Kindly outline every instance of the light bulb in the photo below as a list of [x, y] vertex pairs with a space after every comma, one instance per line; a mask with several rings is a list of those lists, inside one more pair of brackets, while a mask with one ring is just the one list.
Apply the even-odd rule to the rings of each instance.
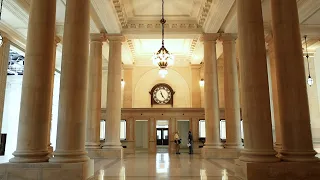
[[309, 74], [307, 81], [307, 84], [311, 87], [313, 84], [313, 80]]
[[201, 79], [199, 82], [200, 86], [203, 87], [204, 87], [204, 82], [205, 84], [204, 79]]

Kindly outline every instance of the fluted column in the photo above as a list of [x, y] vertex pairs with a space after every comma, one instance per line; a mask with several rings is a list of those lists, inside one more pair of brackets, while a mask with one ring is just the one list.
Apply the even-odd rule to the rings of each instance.
[[280, 150], [281, 158], [285, 161], [316, 161], [319, 159], [315, 157], [316, 153], [313, 148], [308, 101], [304, 63], [299, 25], [298, 10], [296, 0], [284, 0], [280, 1], [276, 0], [271, 0], [272, 18], [272, 26], [274, 38], [274, 43], [277, 75], [277, 84], [279, 96], [280, 118], [282, 141], [282, 149]]
[[89, 45], [89, 29], [90, 7], [90, 1], [86, 0], [68, 0], [66, 4], [66, 11], [63, 41], [62, 65], [60, 85], [59, 109], [56, 148], [53, 158], [49, 161], [56, 163], [66, 163], [83, 162], [88, 160], [85, 149], [85, 139], [87, 96], [88, 57]]
[[[176, 152], [175, 139], [174, 137], [176, 132], [178, 131], [177, 124], [177, 119], [175, 118], [170, 118], [168, 127], [169, 135], [168, 134], [169, 138], [169, 152], [171, 153]], [[181, 137], [181, 132], [179, 132], [179, 136]]]
[[33, 0], [30, 5], [30, 9], [28, 29], [28, 34], [24, 70], [20, 108], [19, 125], [18, 131], [17, 148], [13, 154], [14, 158], [10, 159], [10, 162], [25, 163], [44, 162], [48, 161], [48, 143], [49, 125], [51, 114], [53, 84], [54, 56], [55, 19], [56, 5], [56, 0], [50, 0], [45, 1], [41, 0]]
[[237, 149], [242, 147], [241, 137], [240, 118], [241, 120], [240, 113], [240, 102], [239, 93], [238, 74], [237, 70], [236, 51], [236, 43], [235, 41], [237, 37], [235, 34], [223, 34], [220, 39], [223, 41], [224, 65], [224, 88], [225, 108], [226, 130], [226, 148], [233, 148]]
[[272, 108], [273, 108], [271, 112], [273, 112], [273, 118], [275, 129], [275, 137], [274, 147], [276, 151], [279, 151], [280, 150], [282, 146], [281, 139], [282, 139], [281, 134], [281, 129], [279, 109], [279, 97], [277, 85], [277, 77], [276, 64], [275, 64], [277, 60], [276, 59], [275, 55], [274, 46], [273, 35], [268, 35], [266, 39], [267, 44], [268, 48], [268, 52], [269, 56], [268, 61], [269, 59], [269, 69], [271, 81], [272, 103]]
[[[51, 104], [50, 109], [50, 114], [48, 126], [49, 126], [48, 129], [49, 129], [48, 134], [48, 138], [47, 143], [48, 141], [48, 151], [49, 155], [47, 156], [52, 157], [53, 150], [53, 146], [52, 148], [50, 138], [51, 137], [52, 115], [53, 96], [54, 82], [54, 78], [52, 78], [52, 82], [49, 83], [52, 83], [52, 95], [51, 93], [52, 98], [50, 98], [51, 102], [49, 103]], [[52, 64], [53, 63], [52, 76], [54, 76], [55, 72], [56, 53], [56, 49], [57, 45], [61, 41], [59, 37], [56, 36], [55, 39], [53, 49], [54, 47], [53, 52], [53, 60]]]
[[264, 32], [262, 13], [261, 1], [253, 0], [237, 0], [238, 35], [240, 61], [241, 95], [241, 102], [244, 131], [244, 149], [241, 153], [240, 160], [248, 162], [274, 162], [279, 160], [275, 156], [276, 153], [273, 148], [272, 130], [270, 108], [268, 84], [267, 66], [265, 45]]
[[117, 148], [121, 149], [122, 147], [120, 141], [120, 132], [121, 110], [121, 66], [122, 62], [121, 55], [121, 48], [124, 37], [120, 35], [116, 35], [112, 36], [108, 36], [109, 44], [109, 54], [108, 75], [107, 98], [107, 105], [106, 112], [107, 110], [106, 129], [106, 139], [104, 145], [103, 143], [103, 148]]
[[94, 148], [92, 149], [100, 148], [100, 137], [101, 103], [101, 99], [102, 77], [102, 51], [103, 41], [105, 41], [105, 34], [92, 34], [90, 38], [90, 44], [89, 67], [88, 97], [87, 104], [87, 113], [86, 136], [86, 142], [85, 144], [86, 148]]
[[[5, 37], [3, 37], [3, 43], [1, 47], [0, 48], [0, 134], [1, 136], [2, 123], [4, 106], [5, 96], [6, 87], [7, 77], [8, 62], [9, 56], [10, 46], [11, 42]], [[0, 141], [1, 143], [1, 138]]]
[[206, 133], [206, 137], [205, 148], [222, 148], [219, 135], [220, 120], [219, 113], [219, 103], [218, 80], [217, 66], [216, 47], [216, 41], [220, 34], [204, 34], [204, 62], [205, 70], [204, 68], [205, 83], [204, 87], [205, 103], [205, 111]]

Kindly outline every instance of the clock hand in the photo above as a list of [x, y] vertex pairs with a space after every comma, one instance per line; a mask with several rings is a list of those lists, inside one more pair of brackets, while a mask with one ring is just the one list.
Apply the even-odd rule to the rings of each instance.
[[161, 96], [165, 99], [163, 95], [161, 89], [160, 92]]

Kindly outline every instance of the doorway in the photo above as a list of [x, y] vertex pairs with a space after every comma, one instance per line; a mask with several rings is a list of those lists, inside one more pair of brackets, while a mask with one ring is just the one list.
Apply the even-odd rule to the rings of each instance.
[[168, 153], [169, 143], [169, 129], [168, 124], [169, 126], [169, 121], [167, 120], [157, 120], [156, 125], [156, 133], [157, 149], [157, 153]]
[[157, 146], [160, 146], [158, 145], [162, 146], [169, 145], [169, 133], [168, 128], [157, 128]]

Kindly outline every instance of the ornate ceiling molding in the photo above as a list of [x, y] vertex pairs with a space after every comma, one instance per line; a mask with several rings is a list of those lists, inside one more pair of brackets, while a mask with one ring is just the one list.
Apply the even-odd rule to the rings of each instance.
[[119, 20], [122, 27], [126, 27], [127, 25], [127, 18], [126, 11], [124, 6], [121, 2], [120, 0], [113, 0], [113, 4], [117, 14]]
[[198, 17], [198, 24], [201, 28], [203, 26], [208, 16], [213, 0], [205, 0], [203, 4], [200, 9], [200, 11]]
[[220, 29], [223, 23], [230, 11], [232, 7], [235, 2], [235, 0], [225, 0], [221, 1], [221, 0], [219, 1], [215, 1], [215, 3], [213, 3], [206, 21], [205, 22], [203, 26], [204, 28], [204, 32], [207, 33], [217, 33]]
[[128, 39], [127, 42], [128, 45], [132, 55], [133, 60], [132, 58], [133, 64], [135, 63], [135, 59], [136, 55], [134, 45], [131, 39]]
[[[161, 24], [158, 22], [151, 22], [147, 23], [128, 23], [126, 29], [161, 29]], [[167, 23], [163, 26], [168, 29], [195, 29], [199, 28], [197, 24], [195, 23]]]
[[196, 39], [193, 39], [190, 46], [189, 55], [189, 62], [192, 57], [194, 51], [196, 47], [198, 40], [198, 38], [194, 38]]

